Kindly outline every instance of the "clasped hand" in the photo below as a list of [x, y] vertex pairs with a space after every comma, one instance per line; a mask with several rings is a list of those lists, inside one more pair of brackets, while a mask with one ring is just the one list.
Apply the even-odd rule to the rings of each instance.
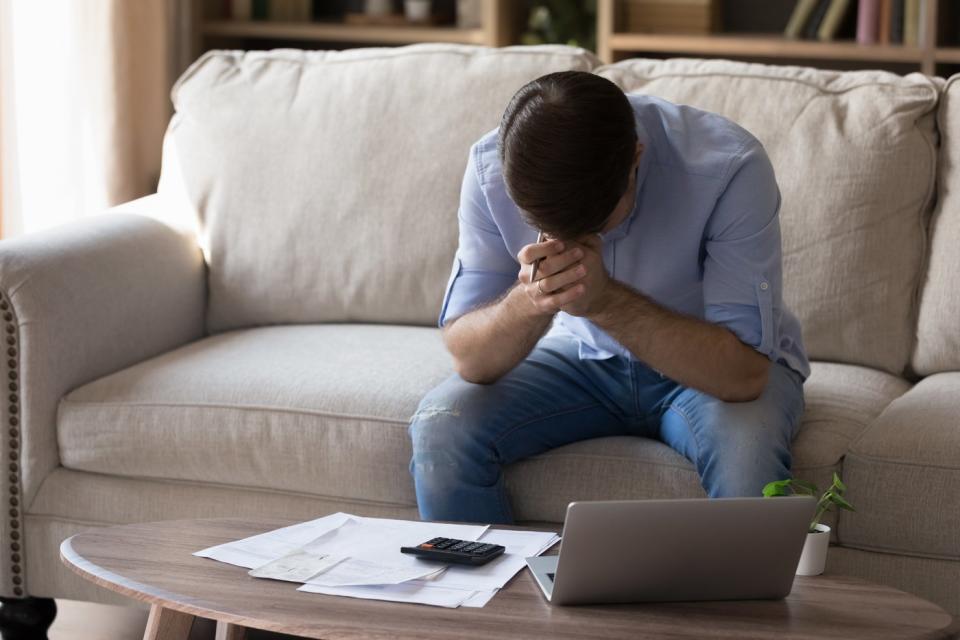
[[[537, 310], [544, 315], [552, 315], [561, 310], [573, 316], [585, 316], [593, 310], [609, 284], [609, 277], [603, 264], [601, 239], [597, 233], [571, 241], [551, 240], [524, 246], [517, 256], [521, 266], [518, 278], [526, 293]], [[534, 261], [543, 258], [538, 267], [535, 281], [531, 280]]]

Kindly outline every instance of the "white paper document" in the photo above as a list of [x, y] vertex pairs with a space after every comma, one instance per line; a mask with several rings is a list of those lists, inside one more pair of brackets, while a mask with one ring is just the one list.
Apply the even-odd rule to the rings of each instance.
[[321, 535], [346, 523], [353, 516], [343, 513], [337, 513], [315, 520], [301, 523], [232, 542], [208, 548], [194, 553], [195, 556], [206, 557], [226, 563], [252, 569], [299, 550], [307, 544]]
[[[482, 607], [524, 566], [526, 557], [540, 554], [558, 541], [559, 537], [551, 532], [492, 530], [484, 526], [448, 524], [360, 517], [337, 512], [329, 516], [198, 551], [195, 555], [251, 569], [250, 576], [302, 583], [301, 591], [349, 597], [454, 607], [463, 606]], [[506, 553], [485, 565], [476, 567], [438, 564], [400, 553], [400, 546], [415, 546], [434, 537], [443, 537], [482, 541], [506, 546]]]
[[[443, 571], [443, 567], [400, 552], [400, 546], [416, 546], [431, 537], [420, 523], [412, 522], [365, 519], [352, 519], [307, 544], [303, 549], [308, 552], [342, 558], [336, 565], [304, 582], [326, 587], [398, 584], [435, 575]], [[446, 525], [458, 528], [465, 539], [475, 540], [487, 527]]]
[[284, 556], [248, 572], [250, 576], [255, 577], [302, 583], [322, 572], [327, 570], [343, 559], [324, 555], [306, 552], [301, 550]]

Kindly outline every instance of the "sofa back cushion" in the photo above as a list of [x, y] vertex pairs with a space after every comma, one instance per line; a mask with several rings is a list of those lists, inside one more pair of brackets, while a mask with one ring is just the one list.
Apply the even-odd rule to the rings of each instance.
[[939, 91], [933, 81], [917, 73], [903, 77], [880, 71], [839, 72], [714, 60], [672, 59], [663, 61], [637, 59], [600, 67], [596, 72], [616, 82], [624, 91], [646, 93], [722, 114], [750, 130], [765, 146], [775, 167], [782, 194], [781, 220], [784, 256], [784, 300], [802, 321], [806, 346], [811, 358], [870, 366], [896, 373], [903, 372], [912, 350], [916, 292], [923, 260], [925, 218], [934, 188], [935, 157], [934, 116]]
[[960, 295], [958, 289], [960, 278], [960, 73], [947, 80], [938, 111], [938, 126], [941, 136], [938, 169], [938, 202], [930, 225], [929, 260], [921, 289], [917, 332], [918, 338], [913, 358], [913, 368], [921, 375], [960, 370]]
[[510, 97], [525, 83], [548, 72], [571, 69], [588, 71], [598, 65], [595, 56], [581, 49], [559, 46], [493, 49], [479, 46], [426, 44], [404, 47], [330, 51], [277, 50], [268, 52], [212, 51], [200, 58], [173, 87], [175, 113], [165, 140], [160, 193], [177, 201], [184, 198], [195, 210], [209, 271], [208, 329], [212, 332], [261, 324], [360, 321], [435, 325], [457, 242], [457, 208], [470, 145], [484, 133], [496, 127]]

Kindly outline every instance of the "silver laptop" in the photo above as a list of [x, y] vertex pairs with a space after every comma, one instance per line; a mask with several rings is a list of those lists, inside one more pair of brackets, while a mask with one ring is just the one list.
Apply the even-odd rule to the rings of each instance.
[[568, 506], [559, 555], [528, 558], [527, 563], [549, 602], [559, 605], [659, 601], [778, 599], [789, 595], [808, 527], [817, 501], [808, 495], [772, 498], [749, 498], [576, 502]]

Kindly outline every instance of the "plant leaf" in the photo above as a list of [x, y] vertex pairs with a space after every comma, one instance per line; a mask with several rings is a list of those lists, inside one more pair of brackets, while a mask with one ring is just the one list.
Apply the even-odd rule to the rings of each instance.
[[845, 492], [847, 489], [845, 485], [841, 480], [838, 474], [835, 471], [833, 475], [833, 480], [834, 484], [840, 492]]
[[855, 511], [854, 507], [845, 499], [841, 496], [835, 493], [831, 497], [831, 501], [833, 502], [842, 508], [852, 511]]
[[793, 479], [792, 484], [795, 493], [802, 495], [807, 495], [816, 496], [819, 492], [818, 487], [813, 483], [801, 480]]
[[764, 486], [763, 491], [764, 497], [771, 497], [784, 496], [788, 495], [786, 490], [792, 480], [787, 479], [785, 480], [775, 481], [771, 482]]

